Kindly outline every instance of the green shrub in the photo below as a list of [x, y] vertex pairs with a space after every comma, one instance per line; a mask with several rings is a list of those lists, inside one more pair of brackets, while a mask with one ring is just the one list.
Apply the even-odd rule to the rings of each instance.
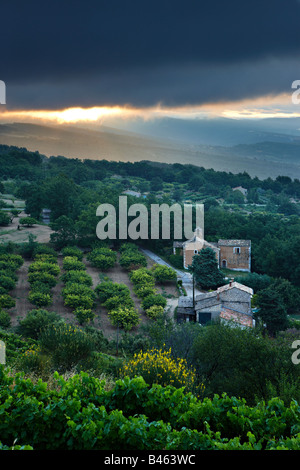
[[167, 300], [160, 294], [151, 294], [149, 295], [143, 299], [142, 303], [142, 307], [144, 311], [147, 311], [150, 307], [155, 306], [161, 306], [164, 308], [165, 308], [167, 304]]
[[17, 269], [21, 267], [23, 265], [24, 261], [23, 257], [20, 255], [15, 254], [11, 253], [8, 253], [4, 254], [0, 254], [0, 262], [6, 262], [11, 263], [12, 266], [15, 266], [15, 269]]
[[177, 274], [175, 270], [165, 265], [162, 265], [156, 264], [152, 266], [151, 271], [156, 281], [162, 283], [167, 281], [176, 280], [177, 278]]
[[183, 269], [183, 256], [181, 255], [175, 255], [173, 254], [169, 256], [169, 260], [171, 265], [175, 267], [173, 268], [179, 269]]
[[28, 275], [28, 281], [30, 284], [37, 283], [37, 282], [47, 284], [48, 288], [53, 288], [57, 283], [57, 281], [56, 276], [47, 272], [43, 272], [33, 271], [35, 272], [30, 272]]
[[134, 307], [134, 303], [130, 296], [131, 295], [116, 296], [118, 295], [108, 298], [102, 305], [108, 310], [112, 310], [118, 308], [119, 306]]
[[74, 310], [78, 308], [91, 309], [93, 308], [94, 304], [94, 299], [87, 295], [74, 294], [70, 294], [65, 297], [64, 303], [65, 305], [66, 306]]
[[146, 267], [147, 265], [147, 260], [143, 253], [138, 252], [140, 251], [130, 250], [125, 250], [121, 255], [119, 260], [119, 264], [124, 268], [129, 271], [137, 269], [141, 267]]
[[46, 283], [45, 283], [37, 281], [30, 284], [30, 291], [33, 292], [39, 292], [45, 294], [50, 294], [51, 296], [51, 287]]
[[55, 256], [51, 254], [46, 253], [42, 253], [40, 254], [36, 254], [34, 257], [34, 261], [43, 262], [51, 263], [53, 264], [57, 263], [57, 256]]
[[94, 345], [93, 338], [82, 330], [74, 326], [63, 323], [51, 325], [44, 329], [39, 338], [42, 352], [50, 355], [52, 359], [54, 368], [60, 371], [64, 371], [72, 369], [78, 362], [88, 358], [94, 349]]
[[32, 373], [36, 374], [40, 377], [44, 375], [48, 376], [51, 370], [51, 359], [48, 355], [41, 354], [40, 348], [38, 345], [34, 345], [27, 350], [23, 353], [17, 358], [16, 367], [17, 369], [22, 370], [22, 372], [31, 374]]
[[50, 262], [35, 261], [30, 265], [28, 269], [28, 273], [35, 273], [33, 272], [46, 273], [54, 276], [58, 276], [60, 272], [60, 268], [57, 264], [49, 263]]
[[74, 313], [79, 324], [81, 325], [92, 322], [94, 319], [95, 317], [95, 313], [91, 310], [93, 309], [82, 308], [84, 307], [79, 307], [75, 309]]
[[19, 320], [19, 324], [17, 328], [18, 333], [26, 337], [29, 337], [34, 339], [38, 339], [41, 333], [48, 325], [52, 325], [63, 320], [56, 312], [50, 312], [46, 310], [42, 309], [33, 309], [27, 313], [25, 318]]
[[108, 248], [95, 248], [87, 255], [87, 259], [90, 261], [93, 266], [99, 269], [103, 270], [107, 270], [115, 265], [117, 258], [117, 253], [112, 250]]
[[51, 305], [52, 303], [52, 297], [50, 293], [46, 293], [37, 291], [30, 291], [28, 297], [28, 299], [30, 302], [38, 307], [42, 307]]
[[1, 294], [0, 297], [0, 308], [5, 308], [9, 309], [16, 306], [15, 305], [16, 303], [14, 298], [13, 298], [8, 294]]
[[138, 287], [146, 286], [149, 287], [154, 287], [155, 283], [155, 280], [153, 275], [151, 271], [144, 267], [137, 269], [131, 271], [129, 275], [130, 279], [135, 286]]
[[54, 248], [50, 246], [47, 244], [39, 243], [35, 242], [35, 244], [33, 252], [33, 259], [36, 255], [41, 254], [53, 255], [51, 256], [56, 257], [57, 257], [57, 253]]
[[15, 280], [8, 276], [2, 275], [0, 275], [0, 287], [1, 287], [6, 291], [8, 292], [14, 289], [16, 284]]
[[158, 305], [153, 305], [146, 310], [146, 314], [149, 318], [154, 319], [155, 319], [159, 316], [160, 316], [164, 313], [164, 309], [162, 306]]
[[130, 291], [127, 285], [126, 285], [122, 283], [116, 283], [112, 281], [108, 280], [109, 281], [104, 281], [95, 287], [95, 291], [102, 305], [105, 302], [110, 298], [115, 296], [120, 297], [128, 297], [129, 294], [130, 296]]
[[4, 311], [5, 310], [0, 310], [0, 327], [5, 329], [10, 327], [11, 325], [11, 318], [8, 312]]
[[138, 286], [134, 288], [134, 291], [137, 296], [142, 299], [152, 294], [156, 294], [157, 292], [153, 287], [145, 285], [146, 286], [142, 285], [143, 286]]
[[5, 276], [10, 278], [16, 282], [18, 279], [18, 275], [17, 275], [15, 270], [9, 269], [1, 269], [0, 272], [0, 277]]
[[93, 283], [91, 276], [84, 271], [75, 271], [72, 270], [68, 271], [62, 275], [61, 279], [67, 286], [69, 283], [74, 284], [72, 283], [77, 283], [85, 285], [89, 287], [91, 287]]
[[84, 271], [87, 269], [86, 268], [85, 264], [76, 257], [72, 256], [66, 256], [63, 261], [63, 269], [67, 271], [71, 271], [69, 270], [76, 271]]
[[96, 296], [96, 295], [94, 291], [89, 287], [83, 284], [69, 282], [62, 290], [62, 296], [65, 298], [70, 295], [72, 294], [88, 296], [95, 300]]
[[78, 247], [74, 246], [67, 246], [62, 249], [62, 253], [64, 257], [70, 256], [71, 257], [75, 257], [80, 261], [82, 261], [84, 255], [82, 251]]
[[[299, 404], [293, 401], [286, 407], [278, 397], [266, 402], [260, 401], [253, 407], [247, 405], [244, 399], [225, 395], [216, 395], [211, 399], [198, 400], [195, 396], [181, 388], [171, 386], [149, 385], [142, 377], [118, 379], [112, 386], [108, 387], [106, 382], [84, 372], [65, 379], [56, 372], [51, 376], [53, 387], [42, 380], [35, 382], [21, 374], [9, 374], [4, 367], [0, 365], [0, 391], [1, 397], [0, 410], [1, 418], [0, 422], [1, 448], [7, 450], [13, 442], [30, 445], [34, 450], [117, 450], [180, 451], [219, 450], [299, 450], [300, 434], [299, 428], [300, 416]], [[63, 346], [68, 350], [62, 336], [55, 335], [52, 352]], [[163, 453], [156, 457], [158, 464], [169, 464], [173, 455]], [[91, 356], [86, 346], [83, 350], [88, 364]], [[74, 338], [70, 338], [69, 347], [74, 347]]]
[[111, 322], [114, 326], [118, 326], [126, 331], [130, 331], [134, 326], [137, 326], [140, 322], [140, 318], [136, 309], [128, 307], [119, 306], [117, 309], [109, 311], [108, 315]]
[[36, 219], [32, 217], [24, 217], [19, 219], [19, 223], [22, 225], [27, 225], [25, 226], [30, 227], [37, 223]]

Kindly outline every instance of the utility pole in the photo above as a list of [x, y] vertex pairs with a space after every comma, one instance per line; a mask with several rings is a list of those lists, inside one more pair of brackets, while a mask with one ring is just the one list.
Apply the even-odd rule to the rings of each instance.
[[117, 336], [116, 351], [116, 356], [118, 356], [118, 351], [119, 335], [119, 322], [117, 322]]

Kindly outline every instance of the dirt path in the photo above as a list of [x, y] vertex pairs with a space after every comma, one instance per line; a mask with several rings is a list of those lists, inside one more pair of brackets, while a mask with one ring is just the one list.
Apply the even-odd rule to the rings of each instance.
[[20, 231], [18, 228], [20, 218], [27, 216], [26, 212], [22, 212], [19, 216], [13, 219], [12, 223], [5, 227], [0, 227], [0, 243], [6, 243], [10, 241], [16, 243], [22, 243], [27, 242], [30, 234], [34, 235], [36, 237], [36, 241], [42, 243], [48, 243], [50, 239], [50, 236], [53, 231], [48, 225], [41, 225], [37, 224], [32, 227], [20, 227]]
[[14, 289], [10, 294], [16, 300], [16, 305], [12, 309], [8, 310], [11, 316], [12, 326], [18, 325], [18, 318], [24, 318], [28, 311], [32, 310], [33, 306], [27, 299], [29, 291], [29, 284], [27, 280], [28, 274], [28, 268], [32, 261], [25, 261], [21, 267], [17, 272], [18, 280]]

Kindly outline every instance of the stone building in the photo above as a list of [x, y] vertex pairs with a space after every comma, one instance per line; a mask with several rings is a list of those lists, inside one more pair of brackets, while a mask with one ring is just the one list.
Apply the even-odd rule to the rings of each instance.
[[251, 272], [251, 240], [224, 240], [220, 239], [218, 242], [219, 252], [219, 265], [221, 268], [225, 268], [233, 270]]
[[208, 322], [214, 321], [220, 319], [225, 322], [232, 321], [243, 327], [254, 327], [255, 323], [253, 318], [251, 304], [251, 299], [253, 295], [253, 289], [236, 282], [231, 282], [223, 286], [212, 292], [202, 293], [194, 297], [180, 297], [178, 302], [177, 313], [177, 318], [178, 322], [194, 321], [204, 325]]
[[191, 239], [184, 242], [173, 242], [173, 253], [175, 254], [178, 252], [183, 255], [183, 265], [186, 270], [192, 263], [193, 257], [196, 255], [204, 248], [210, 247], [215, 253], [219, 268], [227, 268], [233, 270], [251, 272], [251, 240], [226, 240], [220, 239], [217, 243], [207, 242], [204, 238], [204, 234], [202, 228], [197, 228], [194, 233], [194, 235]]

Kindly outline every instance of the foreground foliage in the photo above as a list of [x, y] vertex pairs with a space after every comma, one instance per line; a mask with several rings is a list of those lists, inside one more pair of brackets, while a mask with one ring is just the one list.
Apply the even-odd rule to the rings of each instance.
[[105, 386], [105, 382], [83, 373], [66, 380], [56, 372], [53, 378], [54, 382], [51, 388], [41, 380], [34, 382], [19, 374], [11, 376], [2, 365], [0, 371], [0, 431], [2, 448], [11, 448], [15, 443], [22, 448], [32, 448], [36, 450], [56, 449], [65, 450], [95, 449], [128, 450], [275, 450], [300, 450], [300, 407], [295, 400], [287, 408], [280, 399], [275, 398], [266, 403], [262, 401], [252, 408], [244, 400], [226, 395], [216, 395], [211, 399], [206, 398], [201, 401], [191, 394], [171, 386], [147, 385], [142, 377], [119, 380], [109, 389]]

